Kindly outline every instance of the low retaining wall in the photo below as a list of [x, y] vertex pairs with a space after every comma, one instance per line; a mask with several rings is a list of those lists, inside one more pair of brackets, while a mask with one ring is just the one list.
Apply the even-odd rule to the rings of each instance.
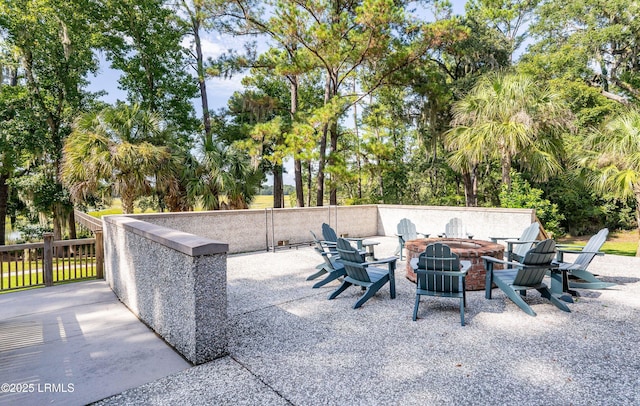
[[347, 233], [352, 237], [366, 237], [376, 235], [378, 229], [377, 218], [377, 208], [374, 204], [361, 206], [336, 206], [301, 208], [237, 210], [225, 211], [210, 211], [175, 213], [142, 214], [130, 217], [165, 227], [190, 233], [203, 237], [224, 241], [229, 244], [229, 253], [236, 253], [266, 250], [278, 245], [278, 241], [286, 241], [290, 244], [310, 243], [312, 240], [311, 231], [321, 238], [321, 223], [329, 223], [338, 234]]
[[446, 223], [453, 217], [460, 217], [468, 232], [474, 234], [474, 239], [488, 240], [492, 237], [518, 237], [523, 229], [535, 221], [535, 210], [529, 209], [477, 208], [430, 206], [385, 205], [363, 205], [359, 206], [338, 206], [253, 210], [212, 211], [173, 213], [143, 214], [130, 217], [165, 227], [228, 243], [230, 253], [236, 253], [266, 250], [278, 245], [278, 241], [285, 241], [292, 245], [312, 242], [310, 231], [321, 237], [321, 223], [329, 223], [339, 234], [347, 234], [351, 237], [368, 237], [377, 235], [392, 236], [397, 233], [397, 225], [402, 218], [408, 218], [416, 224], [418, 231], [428, 233], [434, 236], [444, 232]]
[[137, 219], [120, 216], [103, 217], [105, 254], [105, 279], [119, 298], [131, 311], [192, 363], [200, 364], [227, 354], [227, 295], [226, 260], [228, 245], [217, 241], [151, 224]]
[[397, 231], [397, 225], [402, 218], [408, 218], [415, 224], [418, 232], [429, 233], [434, 237], [444, 232], [446, 225], [450, 219], [456, 217], [460, 218], [467, 232], [473, 235], [473, 239], [488, 240], [492, 237], [510, 237], [517, 238], [525, 228], [535, 221], [535, 210], [531, 209], [488, 208], [472, 207], [419, 206], [389, 205], [378, 205], [378, 229], [376, 235], [394, 235]]

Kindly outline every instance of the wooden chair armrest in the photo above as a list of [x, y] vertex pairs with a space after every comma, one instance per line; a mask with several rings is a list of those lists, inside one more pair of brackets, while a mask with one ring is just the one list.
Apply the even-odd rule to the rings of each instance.
[[513, 251], [513, 247], [514, 245], [531, 244], [538, 242], [537, 240], [531, 241], [523, 241], [517, 240], [513, 241], [509, 240], [505, 240], [507, 244], [507, 251], [511, 252]]
[[481, 258], [488, 262], [503, 264], [516, 266], [520, 267], [524, 266], [521, 263], [517, 262], [509, 261], [496, 258], [488, 256], [481, 256]]
[[489, 237], [490, 240], [492, 240], [492, 242], [497, 243], [499, 239], [500, 240], [517, 240], [517, 237]]
[[394, 256], [386, 258], [380, 259], [379, 259], [372, 261], [368, 261], [365, 263], [366, 265], [383, 264], [393, 262], [397, 260], [399, 258], [395, 256]]
[[556, 244], [556, 248], [569, 249], [581, 249], [586, 245], [572, 244]]
[[508, 239], [506, 240], [508, 244], [527, 244], [539, 242], [539, 240], [531, 240], [527, 241], [521, 240], [508, 240]]

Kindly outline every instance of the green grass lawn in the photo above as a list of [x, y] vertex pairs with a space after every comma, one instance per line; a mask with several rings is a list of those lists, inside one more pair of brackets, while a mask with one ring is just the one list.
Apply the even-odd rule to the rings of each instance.
[[[98, 218], [106, 215], [112, 215], [123, 214], [122, 210], [121, 203], [120, 199], [113, 199], [112, 205], [109, 208], [97, 211], [91, 211], [87, 213], [90, 215]], [[250, 206], [250, 209], [260, 209], [269, 208], [273, 207], [273, 195], [257, 195]], [[291, 207], [290, 202], [289, 196], [285, 196], [285, 207]], [[142, 213], [142, 211], [138, 209], [135, 209], [135, 213]], [[147, 213], [152, 213], [151, 209], [144, 212]], [[196, 211], [201, 209], [202, 208], [197, 208]]]
[[606, 253], [615, 255], [634, 256], [636, 255], [638, 244], [637, 242], [607, 242], [602, 246], [602, 251]]
[[[257, 195], [254, 200], [250, 206], [251, 209], [256, 209], [273, 208], [273, 195]], [[284, 201], [286, 207], [291, 207], [289, 200], [289, 196], [285, 196]]]
[[[112, 215], [123, 214], [121, 199], [117, 198], [113, 198], [111, 202], [111, 206], [108, 208], [96, 211], [86, 212], [90, 215], [98, 218], [107, 215]], [[134, 208], [134, 213], [138, 214], [139, 213], [152, 213], [153, 211], [149, 209], [144, 212], [138, 208]]]
[[[630, 231], [623, 231], [610, 233], [605, 243], [601, 249], [601, 251], [607, 254], [629, 256], [635, 256], [638, 245], [638, 235], [637, 231], [634, 230]], [[569, 237], [558, 239], [558, 243], [565, 244], [572, 244], [584, 246], [591, 236]]]
[[[0, 284], [2, 290], [29, 287], [44, 283], [44, 278], [42, 266], [42, 261], [37, 262], [31, 260], [31, 263], [27, 262], [21, 262], [13, 263], [3, 262], [1, 271], [2, 277]], [[95, 263], [77, 262], [59, 259], [53, 265], [53, 279], [54, 283], [90, 278], [94, 278], [96, 274]]]

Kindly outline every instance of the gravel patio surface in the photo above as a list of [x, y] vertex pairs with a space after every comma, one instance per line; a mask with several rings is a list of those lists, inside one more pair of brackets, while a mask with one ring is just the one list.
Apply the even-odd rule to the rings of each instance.
[[[325, 298], [340, 285], [337, 280], [319, 289], [311, 289], [312, 282], [304, 280], [322, 260], [312, 248], [303, 248], [229, 256], [228, 261], [228, 290], [230, 343], [228, 356], [155, 381], [98, 402], [102, 405], [204, 405], [370, 405], [387, 404], [410, 405], [448, 404], [579, 405], [606, 404], [625, 405], [640, 404], [639, 378], [640, 350], [636, 338], [640, 336], [640, 258], [613, 256], [596, 257], [589, 269], [605, 281], [615, 282], [619, 286], [605, 290], [581, 290], [569, 313], [562, 312], [533, 290], [526, 299], [538, 316], [533, 318], [523, 312], [498, 289], [494, 289], [492, 301], [484, 298], [484, 291], [468, 292], [465, 326], [460, 326], [458, 299], [422, 297], [417, 322], [411, 321], [416, 287], [405, 278], [404, 263], [399, 261], [396, 273], [397, 299], [390, 300], [388, 284], [358, 310], [351, 307], [363, 292], [353, 286], [333, 301]], [[382, 243], [375, 249], [378, 257], [392, 255], [397, 243], [393, 237], [370, 237]]]

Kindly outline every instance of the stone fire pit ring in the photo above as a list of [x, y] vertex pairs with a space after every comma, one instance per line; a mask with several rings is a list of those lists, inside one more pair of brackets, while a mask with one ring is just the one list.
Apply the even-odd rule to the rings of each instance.
[[407, 260], [406, 261], [406, 278], [416, 283], [416, 275], [411, 267], [410, 263], [411, 259], [416, 258], [424, 251], [427, 245], [436, 242], [440, 242], [449, 246], [453, 252], [459, 256], [460, 260], [466, 260], [470, 261], [472, 265], [466, 277], [466, 290], [483, 290], [485, 287], [485, 279], [486, 271], [481, 256], [491, 256], [502, 260], [504, 256], [504, 246], [500, 244], [482, 240], [451, 238], [426, 238], [407, 241], [405, 244]]

